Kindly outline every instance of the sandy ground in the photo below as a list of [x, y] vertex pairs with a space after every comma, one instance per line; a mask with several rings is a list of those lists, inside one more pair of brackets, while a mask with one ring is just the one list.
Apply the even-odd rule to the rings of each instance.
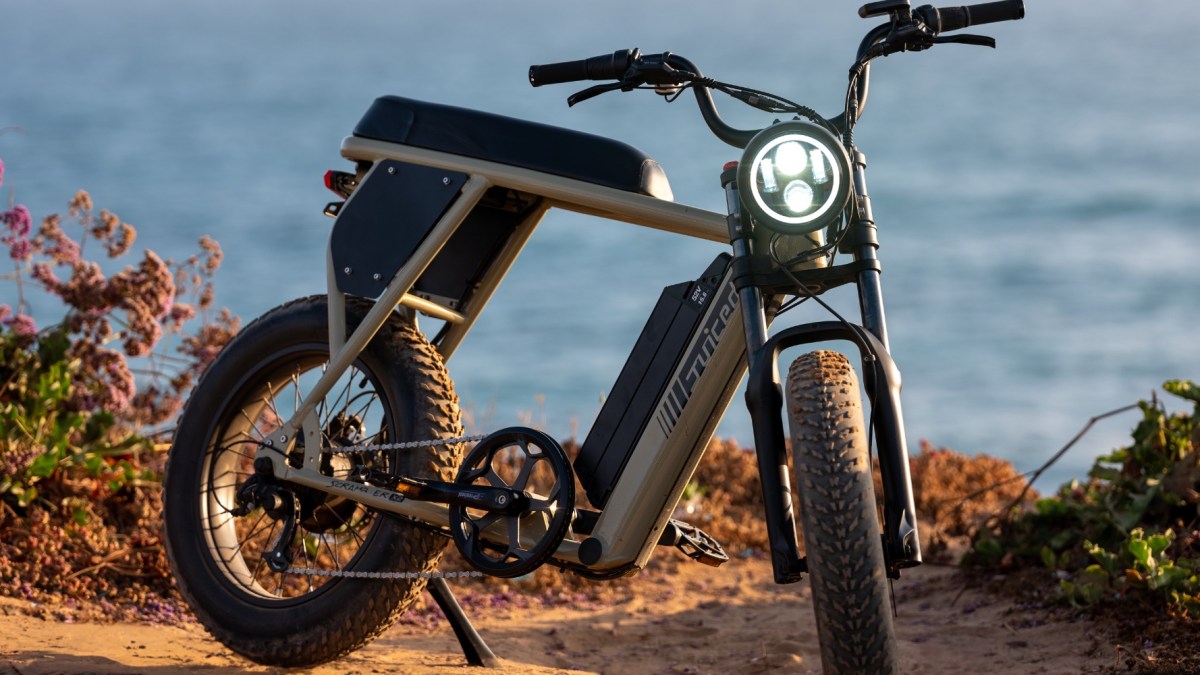
[[[472, 619], [503, 664], [499, 672], [527, 674], [572, 673], [820, 673], [820, 656], [807, 581], [785, 587], [773, 584], [767, 561], [735, 561], [717, 570], [688, 562], [669, 581], [639, 579], [635, 598], [618, 606], [594, 609], [507, 610]], [[1010, 601], [972, 589], [964, 590], [962, 581], [952, 568], [928, 566], [908, 572], [896, 584], [898, 637], [906, 673], [1079, 673], [1112, 663], [1115, 655], [1097, 646], [1087, 623], [1047, 622], [1042, 614], [1016, 610]], [[138, 624], [71, 624], [42, 621], [19, 613], [16, 600], [0, 602], [0, 675], [64, 673], [194, 673], [281, 672], [246, 662], [224, 648], [195, 623], [179, 627]], [[435, 630], [399, 624], [367, 647], [339, 661], [306, 671], [315, 675], [351, 673], [469, 673], [481, 671], [467, 666], [447, 625]]]

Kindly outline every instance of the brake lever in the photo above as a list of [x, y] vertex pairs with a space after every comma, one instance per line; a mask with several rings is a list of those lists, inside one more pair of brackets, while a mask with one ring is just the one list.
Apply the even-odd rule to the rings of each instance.
[[614, 82], [606, 84], [596, 85], [575, 93], [568, 97], [567, 102], [569, 107], [592, 98], [601, 94], [622, 89], [630, 86], [624, 82]]
[[986, 36], [970, 34], [955, 34], [957, 35], [939, 36], [932, 39], [933, 44], [948, 44], [953, 43], [996, 48], [996, 39]]

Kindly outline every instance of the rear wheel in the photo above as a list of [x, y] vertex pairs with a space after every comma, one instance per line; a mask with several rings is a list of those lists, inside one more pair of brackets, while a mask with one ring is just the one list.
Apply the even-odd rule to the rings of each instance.
[[896, 647], [880, 529], [870, 469], [869, 453], [857, 378], [846, 357], [836, 352], [818, 351], [800, 356], [791, 366], [788, 379], [788, 412], [804, 540], [825, 673], [889, 673], [897, 670]]
[[[357, 503], [254, 475], [253, 458], [266, 433], [290, 418], [329, 362], [326, 298], [311, 296], [272, 310], [243, 330], [214, 362], [193, 393], [181, 419], [169, 457], [164, 483], [164, 515], [167, 551], [180, 590], [207, 629], [231, 649], [259, 663], [292, 667], [319, 664], [358, 648], [388, 627], [418, 596], [427, 580], [350, 578], [337, 573], [429, 572], [435, 569], [447, 539], [403, 521], [383, 516]], [[438, 355], [411, 323], [394, 314], [317, 407], [323, 448], [457, 437], [463, 435], [456, 396]], [[421, 478], [452, 480], [463, 449], [459, 445], [357, 454], [322, 453], [320, 467], [327, 476], [346, 477], [361, 466]], [[239, 507], [238, 489], [265, 479], [273, 496], [289, 508]], [[353, 330], [369, 308], [369, 302], [348, 302], [348, 330]], [[292, 570], [273, 571], [267, 553], [281, 548]], [[287, 538], [286, 515], [294, 514], [295, 532]], [[321, 574], [300, 574], [295, 569], [313, 570]]]

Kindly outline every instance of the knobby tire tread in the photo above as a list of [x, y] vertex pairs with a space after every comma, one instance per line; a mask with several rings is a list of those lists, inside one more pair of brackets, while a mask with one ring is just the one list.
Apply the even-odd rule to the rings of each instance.
[[[349, 597], [340, 610], [327, 613], [322, 620], [298, 632], [266, 627], [266, 634], [246, 635], [242, 630], [226, 627], [226, 621], [195, 600], [197, 593], [186, 575], [175, 573], [177, 587], [207, 631], [235, 652], [261, 664], [288, 667], [308, 667], [333, 660], [364, 646], [386, 630], [416, 601], [427, 582], [425, 578], [388, 580], [338, 579], [332, 583], [345, 584], [344, 593]], [[408, 425], [422, 434], [413, 440], [464, 436], [457, 395], [439, 354], [414, 325], [396, 313], [370, 343], [367, 350], [382, 350], [380, 355], [408, 373], [415, 385], [410, 393], [416, 398], [406, 404], [418, 416]], [[393, 524], [406, 534], [385, 542], [377, 535], [370, 543], [391, 548], [390, 555], [376, 570], [435, 572], [447, 539], [405, 523]], [[464, 453], [464, 445], [420, 448], [405, 452], [422, 454], [411, 471], [413, 476], [452, 481]], [[238, 336], [283, 329], [271, 323], [301, 320], [310, 312], [325, 314], [326, 296], [310, 296], [287, 302], [251, 322]], [[351, 332], [370, 308], [371, 301], [347, 297], [347, 333]], [[166, 549], [173, 569], [178, 570], [179, 555], [170, 544], [171, 517], [164, 513]], [[172, 493], [171, 455], [164, 475], [164, 495]], [[198, 383], [195, 392], [203, 391], [206, 378], [224, 375], [211, 367]], [[185, 532], [196, 525], [177, 522], [176, 527]], [[237, 336], [226, 349], [239, 349]], [[194, 393], [184, 410], [197, 404]], [[213, 583], [201, 576], [196, 583]]]
[[857, 378], [846, 357], [836, 352], [819, 351], [801, 355], [791, 366], [788, 379], [788, 413], [804, 539], [825, 673], [888, 673], [896, 671], [896, 647], [882, 544], [870, 467], [869, 453]]

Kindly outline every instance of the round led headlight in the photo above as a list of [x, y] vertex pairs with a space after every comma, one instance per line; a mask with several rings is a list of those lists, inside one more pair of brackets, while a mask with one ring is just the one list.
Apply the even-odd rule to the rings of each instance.
[[794, 120], [776, 124], [758, 133], [747, 146], [738, 170], [738, 184], [743, 203], [757, 222], [773, 230], [790, 235], [808, 234], [825, 228], [839, 217], [848, 199], [850, 191], [849, 159], [844, 148], [835, 135], [823, 127], [808, 121]]

